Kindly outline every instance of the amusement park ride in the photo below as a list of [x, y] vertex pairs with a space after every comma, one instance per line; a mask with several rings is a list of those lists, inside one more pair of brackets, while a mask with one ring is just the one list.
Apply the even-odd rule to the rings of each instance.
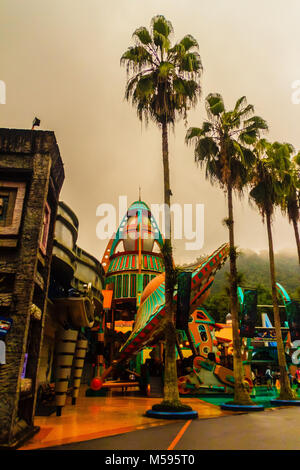
[[[98, 333], [99, 345], [94, 377], [86, 394], [92, 397], [117, 386], [124, 388], [138, 385], [145, 394], [150, 394], [149, 375], [140, 372], [146, 369], [141, 366], [141, 355], [146, 348], [156, 352], [163, 364], [163, 349], [162, 332], [166, 321], [165, 308], [165, 278], [161, 250], [163, 239], [155, 220], [148, 206], [139, 199], [130, 206], [117, 231], [108, 244], [102, 260], [102, 264], [106, 273], [106, 288], [104, 292], [104, 313]], [[187, 366], [181, 369], [178, 380], [179, 393], [184, 395], [211, 392], [233, 393], [234, 379], [232, 366], [232, 330], [230, 322], [225, 325], [216, 323], [202, 305], [208, 296], [216, 273], [225, 262], [229, 254], [229, 244], [224, 244], [211, 255], [186, 272], [189, 286], [184, 299], [188, 306], [187, 314], [178, 308], [180, 289], [179, 283], [174, 292], [174, 306], [177, 306], [177, 317], [181, 315], [181, 329], [177, 329], [178, 340], [177, 345], [178, 356]], [[257, 343], [268, 345], [267, 350], [274, 345], [274, 330], [266, 314], [263, 315], [263, 327], [257, 327], [257, 295], [255, 290], [239, 288], [238, 295], [242, 320], [241, 325], [242, 346], [245, 381], [251, 391], [253, 384], [251, 376], [251, 366], [259, 364], [255, 357], [261, 348], [254, 349]], [[287, 324], [282, 330], [287, 348], [291, 346], [298, 328], [290, 331]], [[284, 289], [278, 283], [277, 288], [282, 298], [287, 312], [293, 303]], [[110, 380], [119, 372], [127, 371], [135, 381]], [[106, 338], [112, 338], [108, 344], [110, 353], [105, 365], [104, 353]], [[119, 328], [119, 339], [122, 335], [122, 341], [116, 341]], [[127, 333], [120, 335], [122, 329]]]

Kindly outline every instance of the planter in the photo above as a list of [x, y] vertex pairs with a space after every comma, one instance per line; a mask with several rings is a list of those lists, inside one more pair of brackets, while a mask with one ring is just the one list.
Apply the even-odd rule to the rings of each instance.
[[253, 411], [263, 411], [264, 409], [265, 408], [261, 405], [240, 405], [227, 403], [223, 403], [225, 404], [220, 405], [221, 409], [231, 411], [242, 411], [246, 412]]
[[300, 400], [285, 400], [273, 399], [275, 400], [270, 400], [270, 402], [272, 405], [279, 406], [300, 406]]
[[189, 411], [176, 412], [166, 411], [159, 411], [149, 410], [146, 412], [146, 416], [153, 418], [164, 419], [193, 419], [198, 418], [198, 412], [193, 410]]

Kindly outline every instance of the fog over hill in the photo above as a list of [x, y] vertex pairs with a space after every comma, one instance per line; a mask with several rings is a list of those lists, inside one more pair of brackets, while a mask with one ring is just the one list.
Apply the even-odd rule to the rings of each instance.
[[[257, 252], [247, 249], [238, 250], [239, 253], [237, 263], [238, 272], [243, 275], [243, 280], [242, 284], [246, 287], [252, 287], [263, 286], [267, 289], [270, 289], [269, 254], [267, 250]], [[275, 253], [275, 264], [276, 268], [277, 282], [283, 285], [290, 295], [300, 294], [296, 291], [300, 289], [300, 268], [297, 256], [292, 250], [284, 250]], [[221, 270], [217, 272], [211, 292], [215, 294], [224, 289], [227, 283], [227, 273], [229, 273], [229, 261], [227, 260]], [[199, 258], [189, 265], [185, 265], [182, 267], [194, 266], [201, 261], [203, 257]]]

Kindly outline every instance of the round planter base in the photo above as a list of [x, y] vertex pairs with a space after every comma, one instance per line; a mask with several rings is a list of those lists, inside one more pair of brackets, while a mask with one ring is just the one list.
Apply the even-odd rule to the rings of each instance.
[[287, 400], [273, 399], [275, 400], [270, 400], [270, 402], [272, 405], [283, 406], [300, 406], [300, 400]]
[[234, 411], [263, 411], [264, 409], [265, 408], [261, 405], [241, 405], [225, 403], [221, 405], [221, 409], [225, 410]]
[[146, 412], [146, 416], [153, 418], [166, 419], [194, 419], [198, 417], [198, 412], [193, 410], [189, 411], [180, 412], [176, 412], [164, 411], [166, 412], [161, 411], [147, 410]]

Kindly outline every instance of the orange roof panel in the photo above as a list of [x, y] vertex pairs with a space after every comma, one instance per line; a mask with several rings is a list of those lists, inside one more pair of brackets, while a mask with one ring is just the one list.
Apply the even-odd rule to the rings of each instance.
[[[230, 325], [224, 325], [222, 329], [218, 331], [215, 332], [215, 336], [217, 340], [227, 342], [231, 342], [233, 341], [232, 326]], [[218, 326], [221, 326], [221, 324], [218, 324]]]
[[111, 307], [112, 299], [113, 295], [113, 291], [111, 290], [102, 290], [103, 298], [104, 296], [103, 303], [103, 309], [110, 309]]

